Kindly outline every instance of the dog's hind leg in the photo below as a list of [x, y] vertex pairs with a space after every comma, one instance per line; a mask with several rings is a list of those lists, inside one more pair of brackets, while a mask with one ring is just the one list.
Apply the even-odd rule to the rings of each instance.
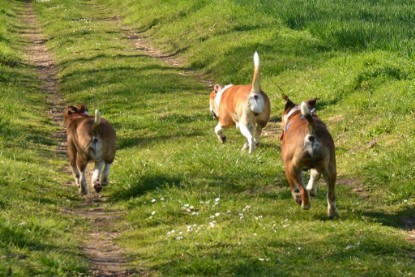
[[78, 189], [80, 189], [81, 184], [80, 181], [80, 174], [77, 167], [76, 163], [77, 157], [77, 151], [75, 146], [72, 142], [72, 141], [68, 139], [67, 146], [68, 144], [68, 155], [70, 164], [75, 181]]
[[102, 188], [100, 180], [99, 180], [101, 175], [102, 169], [104, 165], [104, 161], [98, 161], [100, 162], [95, 162], [94, 170], [93, 171], [92, 178], [91, 182], [96, 192], [100, 192]]
[[102, 186], [107, 186], [109, 183], [109, 174], [110, 168], [112, 164], [110, 163], [105, 163], [105, 165], [102, 176], [101, 181]]
[[323, 173], [323, 177], [328, 187], [327, 199], [328, 207], [328, 217], [331, 218], [339, 217], [336, 206], [335, 185], [336, 179], [336, 174], [331, 174]]
[[292, 195], [296, 203], [301, 204], [302, 209], [307, 210], [310, 208], [310, 203], [309, 194], [308, 190], [304, 187], [302, 180], [302, 174], [301, 170], [295, 170], [294, 168], [290, 168], [285, 170], [286, 176], [291, 188]]
[[[245, 138], [246, 138], [249, 149], [249, 150], [250, 155], [253, 151], [255, 151], [256, 146], [254, 142], [254, 138], [252, 134], [252, 124], [250, 123], [246, 124], [240, 123], [239, 126], [240, 131]], [[241, 149], [243, 150], [247, 149], [245, 147], [246, 145]]]
[[255, 138], [254, 139], [256, 145], [259, 145], [260, 143], [260, 139], [262, 132], [263, 126], [261, 124], [257, 123], [256, 126]]
[[88, 192], [85, 170], [86, 170], [87, 162], [83, 158], [78, 155], [77, 160], [77, 168], [79, 172], [80, 187], [80, 191], [82, 195], [86, 195]]
[[312, 196], [317, 196], [318, 187], [317, 183], [319, 180], [321, 176], [321, 174], [316, 170], [311, 168], [310, 177], [308, 184], [306, 188]]

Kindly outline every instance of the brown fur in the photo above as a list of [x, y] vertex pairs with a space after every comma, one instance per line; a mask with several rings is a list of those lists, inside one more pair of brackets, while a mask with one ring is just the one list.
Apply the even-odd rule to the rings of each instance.
[[[210, 95], [210, 109], [213, 117], [218, 120], [218, 124], [214, 130], [221, 142], [225, 142], [227, 137], [223, 134], [223, 130], [236, 124], [246, 139], [243, 149], [249, 149], [249, 153], [255, 150], [255, 146], [259, 143], [262, 130], [265, 127], [269, 120], [271, 110], [270, 107], [270, 101], [267, 95], [260, 89], [259, 72], [259, 57], [255, 66], [253, 79], [251, 85], [231, 85], [226, 87], [216, 84]], [[216, 98], [220, 98], [220, 101]]]
[[[303, 114], [302, 110], [287, 97], [285, 97], [286, 103], [282, 118], [282, 125], [283, 131], [281, 137], [281, 155], [285, 170], [285, 173], [291, 188], [294, 200], [300, 204], [303, 209], [309, 209], [310, 205], [309, 194], [317, 194], [317, 182], [321, 174], [328, 186], [328, 193], [327, 197], [328, 207], [328, 214], [330, 218], [338, 216], [336, 208], [335, 195], [336, 169], [335, 148], [333, 139], [324, 123], [312, 112]], [[302, 171], [311, 169], [311, 173], [310, 180], [306, 188], [303, 183], [302, 176]], [[316, 102], [316, 98], [308, 101], [304, 102], [309, 111], [314, 109]]]
[[[95, 167], [92, 179], [92, 183], [96, 191], [99, 192], [101, 188], [109, 183], [108, 179], [109, 167], [114, 161], [116, 149], [116, 135], [115, 131], [108, 121], [100, 117], [98, 111], [98, 119], [88, 115], [87, 107], [82, 104], [77, 106], [69, 106], [65, 108], [64, 115], [64, 121], [67, 133], [67, 144], [69, 160], [77, 185], [83, 195], [88, 193], [85, 176], [85, 171], [87, 164], [91, 161], [95, 162]], [[100, 177], [102, 168], [105, 163], [104, 173]]]

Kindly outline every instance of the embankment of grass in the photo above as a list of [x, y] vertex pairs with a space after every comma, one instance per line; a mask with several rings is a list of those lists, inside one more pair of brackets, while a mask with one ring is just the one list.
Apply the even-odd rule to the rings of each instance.
[[28, 44], [19, 33], [22, 28], [22, 24], [17, 15], [24, 8], [21, 1], [1, 1], [0, 7], [0, 197], [0, 276], [62, 276], [71, 272], [85, 272], [85, 261], [80, 255], [77, 240], [70, 233], [75, 225], [79, 225], [77, 219], [62, 214], [63, 206], [70, 206], [72, 201], [78, 196], [62, 184], [69, 178], [61, 174], [62, 162], [56, 160], [55, 150], [59, 142], [52, 135], [58, 129], [47, 116], [49, 108], [46, 102], [46, 96], [41, 90], [35, 67], [28, 64], [24, 49]]

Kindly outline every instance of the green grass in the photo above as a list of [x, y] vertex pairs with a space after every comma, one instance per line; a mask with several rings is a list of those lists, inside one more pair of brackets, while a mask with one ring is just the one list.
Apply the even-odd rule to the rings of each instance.
[[69, 233], [82, 223], [76, 219], [63, 214], [63, 207], [70, 207], [72, 201], [78, 199], [78, 195], [66, 187], [61, 186], [67, 178], [58, 169], [63, 167], [62, 161], [57, 160], [54, 152], [59, 142], [50, 135], [58, 130], [47, 117], [48, 107], [45, 94], [41, 92], [35, 69], [27, 64], [23, 51], [27, 44], [17, 32], [22, 23], [15, 17], [23, 6], [18, 2], [2, 1], [0, 5], [0, 109], [0, 254], [0, 276], [63, 276], [71, 272], [85, 273], [86, 264], [78, 248], [79, 242]]
[[[350, 4], [318, 0], [309, 5], [302, 1], [281, 1], [277, 4], [265, 1], [203, 1], [62, 0], [57, 1], [39, 1], [34, 4], [48, 41], [47, 45], [57, 61], [60, 90], [68, 104], [86, 102], [91, 110], [97, 108], [116, 127], [119, 147], [111, 175], [111, 185], [103, 192], [110, 200], [106, 207], [126, 210], [126, 218], [117, 226], [122, 232], [117, 242], [130, 253], [135, 266], [154, 275], [171, 276], [235, 275], [240, 276], [314, 276], [318, 275], [351, 276], [361, 275], [410, 276], [414, 274], [414, 245], [406, 239], [405, 220], [414, 215], [414, 111], [413, 88], [415, 84], [412, 51], [412, 28], [401, 30], [400, 26], [414, 23], [408, 18], [412, 8], [397, 1], [386, 1], [380, 6], [367, 1]], [[61, 207], [77, 203], [77, 189], [61, 186], [71, 176], [62, 176], [59, 171], [65, 161], [52, 157], [51, 152], [58, 142], [46, 139], [56, 129], [43, 113], [47, 108], [32, 69], [17, 64], [6, 66], [10, 73], [5, 86], [1, 83], [2, 97], [9, 100], [0, 105], [21, 114], [17, 118], [4, 111], [1, 117], [2, 163], [2, 178], [8, 182], [2, 195], [2, 244], [17, 247], [0, 251], [12, 268], [19, 264], [23, 274], [57, 275], [58, 267], [64, 273], [84, 270], [81, 262], [79, 268], [58, 266], [58, 260], [65, 261], [69, 250], [79, 255], [75, 247], [74, 230], [81, 222], [60, 214]], [[242, 136], [234, 129], [228, 131], [228, 143], [220, 145], [213, 131], [215, 125], [208, 113], [208, 89], [190, 75], [182, 74], [188, 69], [199, 70], [221, 83], [248, 83], [252, 75], [252, 53], [259, 50], [262, 64], [262, 85], [272, 101], [273, 126], [283, 109], [282, 91], [297, 102], [319, 96], [318, 113], [327, 124], [334, 137], [337, 151], [338, 171], [337, 195], [340, 220], [327, 221], [325, 196], [326, 186], [322, 184], [319, 195], [312, 199], [311, 210], [303, 211], [292, 200], [280, 160], [278, 135], [264, 137], [262, 146], [251, 156], [239, 150], [244, 142]], [[183, 61], [183, 68], [174, 68], [139, 51], [127, 40], [114, 16], [123, 16], [123, 23], [137, 30], [155, 46]], [[29, 253], [32, 241], [48, 245], [31, 256], [36, 267], [8, 253]], [[33, 86], [23, 97], [16, 92], [29, 89], [25, 82], [13, 81], [20, 69]], [[39, 228], [40, 220], [21, 220], [33, 209], [46, 219]], [[52, 248], [62, 256], [50, 263], [46, 253]], [[12, 24], [1, 36], [13, 41], [14, 31]], [[0, 15], [13, 18], [11, 4], [3, 4], [7, 12]], [[17, 239], [4, 240], [12, 229]], [[8, 44], [13, 54], [9, 58], [21, 55]], [[403, 46], [395, 47], [390, 43], [401, 40]], [[17, 151], [23, 143], [29, 145], [25, 151]], [[66, 242], [52, 240], [60, 236], [67, 238]], [[29, 178], [21, 170], [36, 176]], [[362, 24], [355, 23], [363, 18], [367, 20]]]

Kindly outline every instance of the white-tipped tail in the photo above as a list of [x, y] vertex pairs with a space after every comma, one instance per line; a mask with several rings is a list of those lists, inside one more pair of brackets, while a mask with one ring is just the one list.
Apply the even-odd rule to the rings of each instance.
[[311, 114], [310, 113], [310, 112], [308, 108], [306, 103], [304, 102], [302, 102], [300, 107], [301, 109], [301, 113], [303, 116]]
[[254, 73], [252, 83], [252, 93], [255, 94], [259, 94], [260, 90], [260, 63], [259, 56], [257, 52], [255, 52], [254, 55]]
[[100, 113], [98, 109], [96, 109], [95, 112], [95, 122], [93, 123], [98, 124], [99, 124], [101, 117]]
[[255, 67], [259, 67], [260, 66], [260, 62], [258, 53], [256, 51], [254, 54], [254, 65]]

